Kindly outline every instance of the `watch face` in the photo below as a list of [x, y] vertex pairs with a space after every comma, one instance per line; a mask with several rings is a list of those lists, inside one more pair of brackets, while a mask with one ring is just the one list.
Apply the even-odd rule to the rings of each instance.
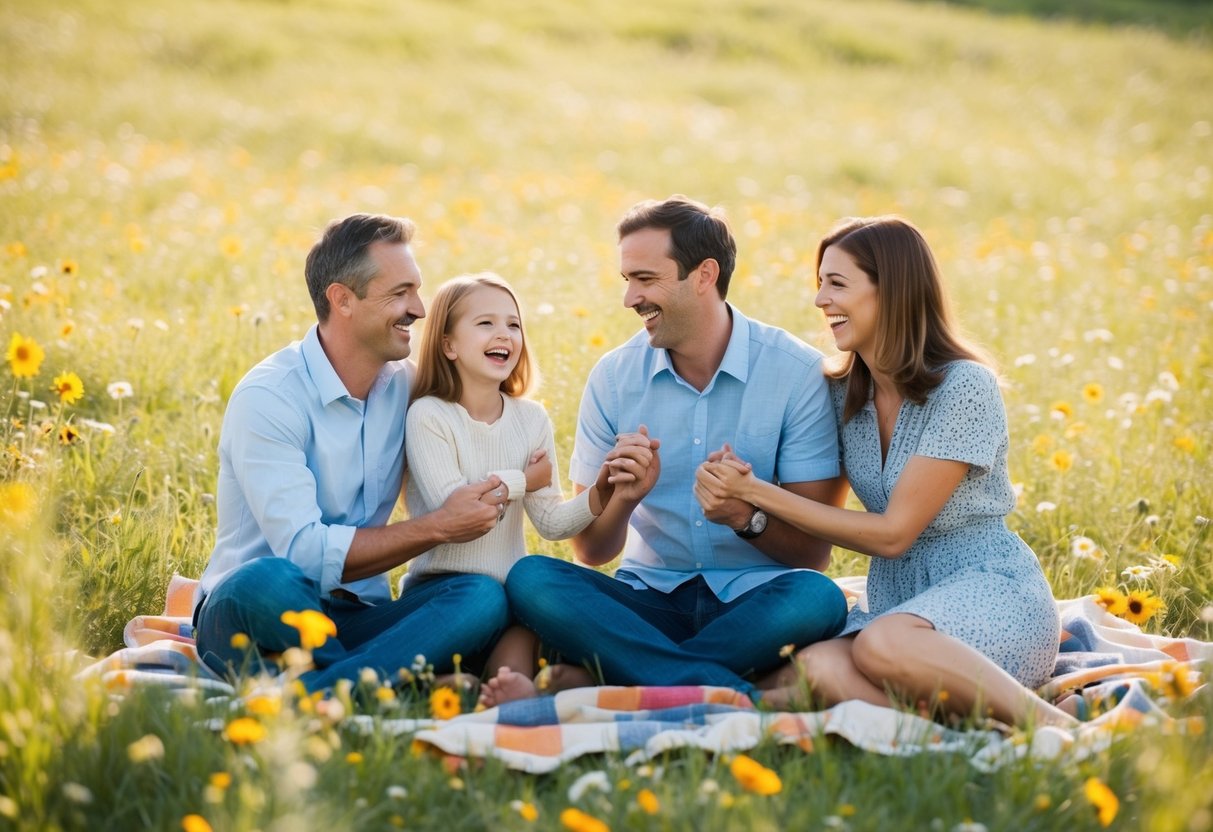
[[757, 534], [765, 530], [768, 520], [766, 513], [759, 509], [754, 512], [749, 522], [749, 529], [752, 533]]

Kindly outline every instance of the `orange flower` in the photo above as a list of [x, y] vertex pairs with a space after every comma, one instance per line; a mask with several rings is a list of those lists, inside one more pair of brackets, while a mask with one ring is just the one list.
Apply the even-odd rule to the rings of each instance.
[[212, 828], [208, 821], [202, 816], [197, 814], [189, 814], [182, 817], [181, 825], [184, 832], [212, 832]]
[[1099, 823], [1104, 827], [1108, 827], [1117, 814], [1119, 807], [1119, 800], [1109, 787], [1096, 777], [1090, 777], [1084, 785], [1084, 792], [1087, 799], [1096, 809]]
[[650, 789], [644, 788], [637, 793], [637, 802], [640, 807], [646, 814], [653, 815], [657, 814], [660, 810], [660, 802], [654, 793]]
[[249, 717], [241, 717], [234, 720], [224, 728], [223, 737], [235, 745], [246, 745], [253, 744], [263, 741], [268, 735], [267, 729], [258, 721]]
[[335, 623], [323, 613], [317, 610], [305, 610], [301, 611], [286, 611], [280, 616], [283, 623], [295, 628], [300, 634], [300, 647], [305, 650], [311, 650], [322, 646], [330, 636], [336, 636], [337, 630]]
[[732, 760], [730, 771], [744, 789], [765, 796], [777, 794], [783, 789], [781, 780], [776, 772], [767, 768], [746, 755], [739, 755]]
[[433, 691], [430, 696], [430, 709], [433, 716], [438, 719], [450, 719], [461, 714], [461, 702], [457, 693], [451, 688], [447, 686], [440, 686]]
[[576, 808], [567, 808], [560, 813], [560, 824], [571, 832], [610, 832], [608, 824]]

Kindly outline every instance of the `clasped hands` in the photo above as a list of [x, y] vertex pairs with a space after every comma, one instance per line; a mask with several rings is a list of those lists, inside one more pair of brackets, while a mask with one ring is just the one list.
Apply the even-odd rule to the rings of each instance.
[[711, 452], [706, 460], [697, 468], [693, 492], [708, 520], [735, 529], [742, 528], [749, 520], [754, 508], [747, 495], [755, 480], [751, 465], [736, 455], [730, 445], [726, 443], [719, 450]]

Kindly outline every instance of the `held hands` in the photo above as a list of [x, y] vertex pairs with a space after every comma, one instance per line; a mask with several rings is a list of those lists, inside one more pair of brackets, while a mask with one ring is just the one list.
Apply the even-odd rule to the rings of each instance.
[[454, 490], [438, 510], [442, 515], [440, 526], [448, 542], [462, 543], [477, 539], [492, 529], [504, 514], [508, 499], [507, 488], [498, 477], [494, 475], [483, 481], [462, 486]]
[[[641, 424], [636, 432], [620, 434], [616, 437], [615, 447], [605, 457], [606, 481], [612, 486], [614, 496], [637, 503], [652, 490], [660, 475], [659, 439], [649, 437], [647, 427]], [[599, 482], [604, 478], [600, 471]]]
[[526, 480], [526, 489], [528, 493], [539, 490], [552, 484], [552, 464], [545, 449], [540, 448], [532, 454], [524, 471]]
[[753, 506], [747, 495], [755, 480], [751, 465], [735, 455], [730, 445], [726, 443], [722, 448], [709, 454], [708, 459], [697, 468], [693, 492], [708, 520], [735, 529], [744, 527], [753, 511]]

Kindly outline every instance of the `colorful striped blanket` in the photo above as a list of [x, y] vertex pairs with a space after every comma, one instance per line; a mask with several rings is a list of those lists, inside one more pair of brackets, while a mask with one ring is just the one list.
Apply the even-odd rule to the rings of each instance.
[[[447, 720], [393, 719], [361, 715], [346, 717], [345, 724], [354, 730], [407, 734], [443, 753], [463, 757], [496, 757], [512, 768], [536, 773], [551, 771], [566, 761], [592, 752], [624, 754], [632, 761], [649, 759], [673, 748], [696, 747], [715, 753], [748, 750], [763, 741], [794, 745], [808, 752], [825, 736], [839, 737], [860, 748], [888, 756], [947, 751], [967, 754], [974, 765], [986, 771], [1025, 754], [1046, 758], [1067, 754], [1080, 758], [1108, 745], [1121, 730], [1145, 723], [1172, 723], [1175, 730], [1202, 730], [1195, 718], [1175, 720], [1167, 710], [1202, 685], [1213, 655], [1213, 643], [1151, 635], [1103, 610], [1092, 597], [1058, 601], [1063, 628], [1055, 675], [1038, 693], [1052, 701], [1078, 690], [1097, 716], [1074, 731], [1051, 728], [1036, 729], [1028, 745], [997, 730], [955, 730], [911, 713], [854, 701], [817, 712], [769, 712], [755, 709], [747, 698], [729, 689], [700, 686], [666, 687], [590, 687], [507, 704]], [[195, 582], [175, 576], [169, 587], [164, 614], [133, 618], [124, 631], [125, 648], [81, 670], [80, 679], [98, 679], [115, 693], [146, 683], [237, 696], [235, 688], [212, 675], [197, 659], [188, 616]], [[845, 592], [862, 602], [863, 577], [838, 579]]]

